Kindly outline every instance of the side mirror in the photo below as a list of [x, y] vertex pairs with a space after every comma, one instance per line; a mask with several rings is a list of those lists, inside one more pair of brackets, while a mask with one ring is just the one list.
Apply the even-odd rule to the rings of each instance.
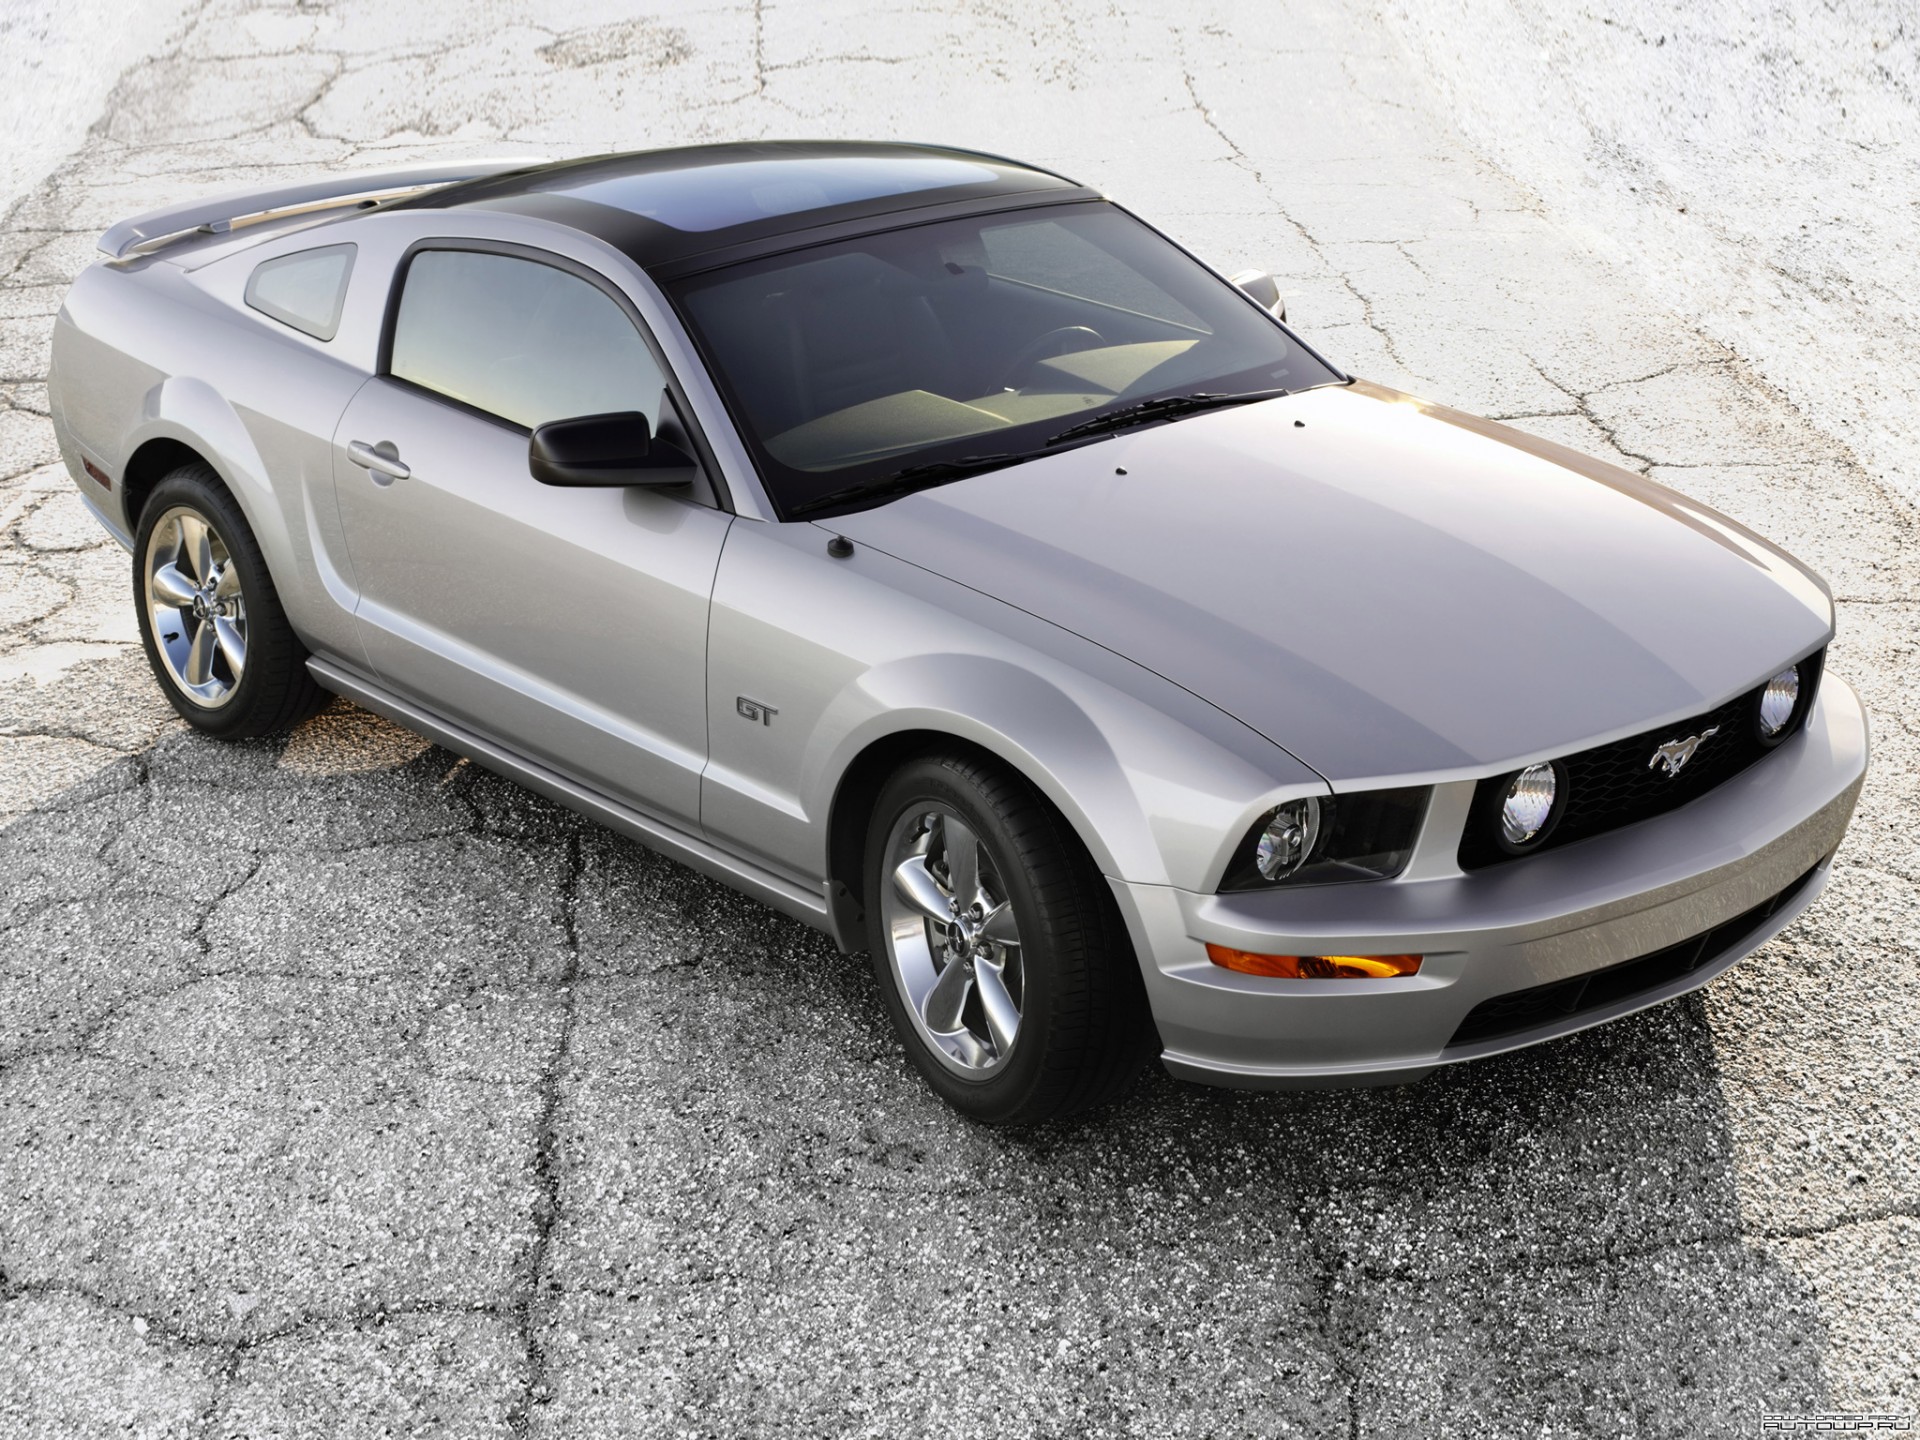
[[1256, 270], [1247, 270], [1231, 276], [1231, 282], [1277, 319], [1284, 321], [1286, 317], [1285, 299], [1280, 292], [1276, 278], [1268, 272]]
[[553, 421], [536, 428], [529, 443], [529, 470], [534, 479], [546, 485], [565, 487], [677, 486], [691, 482], [696, 462], [677, 446], [652, 436], [647, 418], [639, 412], [616, 412]]

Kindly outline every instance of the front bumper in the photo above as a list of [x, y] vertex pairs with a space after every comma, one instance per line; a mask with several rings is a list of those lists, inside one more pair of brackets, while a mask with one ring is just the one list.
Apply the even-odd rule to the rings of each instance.
[[[1868, 750], [1865, 715], [1853, 690], [1829, 674], [1806, 727], [1779, 750], [1703, 797], [1667, 815], [1511, 864], [1469, 874], [1449, 862], [1465, 807], [1442, 786], [1408, 877], [1389, 882], [1210, 896], [1166, 887], [1112, 882], [1138, 949], [1168, 1069], [1181, 1078], [1240, 1087], [1405, 1083], [1445, 1064], [1533, 1044], [1641, 1009], [1703, 985], [1792, 921], [1823, 888], [1864, 779]], [[1511, 1033], [1452, 1044], [1463, 1022], [1483, 1001], [1605, 970], [1717, 931], [1689, 970], [1651, 964], [1632, 973], [1654, 982], [1634, 989], [1621, 973], [1587, 987], [1596, 1001]], [[1420, 974], [1396, 980], [1276, 980], [1243, 975], [1211, 965], [1203, 947], [1209, 941], [1255, 952], [1291, 954], [1423, 954]]]

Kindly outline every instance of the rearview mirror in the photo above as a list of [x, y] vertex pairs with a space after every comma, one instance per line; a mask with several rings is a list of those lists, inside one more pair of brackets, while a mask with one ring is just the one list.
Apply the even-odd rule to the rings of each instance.
[[695, 461], [681, 448], [652, 436], [647, 418], [639, 412], [614, 412], [553, 421], [534, 429], [529, 446], [529, 468], [533, 478], [544, 484], [563, 487], [677, 486], [692, 481]]
[[1286, 317], [1285, 300], [1280, 291], [1276, 278], [1268, 272], [1257, 270], [1247, 270], [1231, 276], [1231, 282], [1277, 319], [1284, 321]]

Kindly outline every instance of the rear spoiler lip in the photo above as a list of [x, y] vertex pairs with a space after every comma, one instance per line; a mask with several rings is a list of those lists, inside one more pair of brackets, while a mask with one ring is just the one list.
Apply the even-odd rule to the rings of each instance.
[[370, 204], [431, 188], [484, 178], [550, 163], [539, 156], [504, 159], [477, 159], [367, 172], [264, 189], [252, 188], [153, 210], [113, 224], [100, 238], [97, 248], [113, 260], [124, 260], [197, 232], [217, 234], [284, 216], [351, 205]]

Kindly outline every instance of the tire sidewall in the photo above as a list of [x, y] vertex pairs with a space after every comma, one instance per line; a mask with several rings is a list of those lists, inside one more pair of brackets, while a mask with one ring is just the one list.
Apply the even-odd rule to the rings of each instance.
[[161, 518], [178, 507], [192, 509], [216, 528], [239, 572], [242, 596], [247, 607], [249, 652], [254, 648], [255, 632], [278, 621], [277, 604], [258, 546], [241, 510], [226, 490], [196, 466], [177, 470], [160, 481], [145, 501], [134, 537], [132, 579], [137, 622], [145, 654], [158, 682], [178, 714], [199, 731], [216, 736], [250, 732], [267, 666], [249, 661], [232, 696], [220, 707], [204, 707], [180, 689], [161, 654], [147, 603], [145, 569], [148, 546]]
[[[890, 1017], [914, 1065], [940, 1095], [962, 1113], [991, 1124], [1015, 1119], [1043, 1080], [1052, 1035], [1059, 966], [1022, 852], [999, 815], [967, 777], [936, 758], [910, 762], [887, 783], [876, 802], [869, 830], [865, 865], [867, 938], [871, 959]], [[894, 966], [883, 904], [887, 845], [894, 828], [908, 811], [937, 805], [953, 808], [989, 848], [1020, 923], [1023, 985], [1019, 1034], [1008, 1062], [983, 1078], [973, 1079], [956, 1072], [935, 1055], [910, 1014]]]

